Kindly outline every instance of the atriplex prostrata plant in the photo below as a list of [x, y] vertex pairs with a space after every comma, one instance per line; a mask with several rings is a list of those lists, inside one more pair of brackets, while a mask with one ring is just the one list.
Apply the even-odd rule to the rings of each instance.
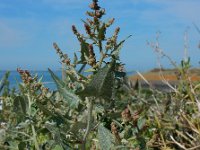
[[[113, 109], [116, 104], [116, 90], [120, 83], [116, 78], [118, 77], [118, 80], [123, 79], [125, 73], [119, 71], [120, 64], [119, 57], [119, 51], [121, 47], [125, 40], [118, 43], [117, 39], [120, 28], [117, 28], [112, 36], [108, 38], [106, 36], [106, 32], [109, 27], [113, 24], [114, 18], [109, 20], [108, 22], [102, 22], [101, 19], [105, 14], [105, 10], [101, 8], [95, 0], [94, 0], [90, 7], [92, 11], [86, 13], [90, 17], [85, 21], [83, 21], [86, 33], [86, 37], [78, 32], [77, 28], [73, 24], [72, 29], [73, 33], [75, 34], [80, 44], [80, 60], [75, 53], [74, 56], [74, 60], [72, 64], [70, 60], [66, 54], [65, 56], [56, 43], [53, 44], [63, 63], [67, 64], [66, 65], [66, 79], [63, 81], [59, 80], [53, 73], [50, 69], [50, 72], [57, 85], [59, 91], [62, 96], [67, 100], [70, 107], [70, 111], [74, 110], [73, 111], [76, 122], [75, 121], [76, 126], [83, 123], [87, 126], [83, 126], [81, 136], [79, 137], [82, 144], [81, 147], [83, 149], [88, 148], [92, 145], [96, 147], [100, 147], [98, 145], [103, 149], [110, 149], [113, 143], [112, 138], [110, 138], [111, 134], [104, 126], [108, 123], [107, 126], [110, 126], [111, 122], [105, 122], [104, 124], [104, 119], [108, 119], [108, 116], [116, 112]], [[91, 141], [96, 137], [96, 133], [98, 135], [100, 144]], [[81, 72], [87, 72], [89, 76], [85, 77]], [[96, 53], [97, 53], [101, 54], [98, 61]], [[105, 142], [105, 138], [108, 138], [107, 145]], [[110, 137], [104, 137], [105, 133]], [[118, 84], [117, 86], [116, 81]]]
[[[58, 92], [50, 92], [38, 81], [37, 76], [33, 77], [31, 75], [27, 70], [18, 70], [22, 78], [23, 83], [19, 85], [21, 92], [16, 94], [11, 97], [3, 97], [3, 110], [4, 114], [9, 109], [8, 117], [2, 116], [6, 124], [1, 131], [6, 131], [6, 135], [3, 134], [4, 138], [1, 142], [4, 143], [3, 148], [12, 148], [17, 147], [20, 149], [24, 148], [37, 149], [50, 147], [51, 150], [57, 146], [64, 149], [69, 148], [77, 148], [88, 149], [90, 146], [110, 149], [113, 144], [112, 135], [104, 126], [107, 125], [110, 129], [111, 120], [108, 122], [103, 120], [110, 118], [108, 116], [114, 113], [116, 89], [119, 88], [125, 73], [118, 70], [120, 66], [119, 55], [119, 51], [125, 40], [118, 43], [117, 39], [120, 28], [118, 27], [110, 38], [106, 38], [106, 29], [113, 24], [114, 19], [112, 19], [107, 22], [102, 22], [100, 18], [105, 14], [105, 10], [99, 7], [97, 1], [94, 0], [90, 7], [92, 11], [86, 13], [92, 18], [83, 21], [87, 36], [80, 35], [75, 26], [71, 26], [73, 31], [80, 43], [81, 50], [80, 48], [81, 55], [79, 60], [76, 54], [74, 56], [74, 61], [72, 64], [67, 55], [64, 55], [55, 42], [54, 46], [62, 61], [62, 63], [66, 63], [66, 78], [63, 80], [58, 79], [50, 69], [49, 70], [58, 88]], [[86, 77], [80, 74], [84, 71], [91, 73]], [[98, 61], [95, 54], [99, 51], [100, 56]], [[98, 143], [93, 140], [96, 136], [100, 139]], [[86, 66], [90, 66], [89, 70], [85, 70]], [[12, 111], [17, 111], [14, 117]], [[108, 138], [108, 141], [103, 141]], [[79, 70], [76, 68], [80, 66]]]
[[107, 29], [113, 24], [114, 18], [105, 23], [100, 19], [105, 15], [105, 10], [98, 5], [97, 0], [94, 0], [90, 6], [92, 11], [86, 14], [90, 17], [85, 21], [83, 21], [86, 34], [85, 36], [78, 32], [77, 28], [73, 24], [72, 29], [80, 44], [80, 55], [74, 54], [74, 58], [73, 63], [67, 55], [63, 53], [56, 43], [53, 44], [60, 58], [63, 65], [63, 79], [59, 79], [49, 68], [49, 71], [57, 86], [58, 91], [51, 91], [44, 86], [36, 74], [33, 77], [29, 71], [18, 69], [22, 79], [22, 83], [19, 83], [19, 92], [14, 90], [9, 91], [8, 72], [0, 83], [0, 87], [2, 106], [0, 117], [0, 149], [23, 150], [23, 149], [50, 150], [81, 149], [99, 149], [103, 150], [118, 149], [130, 150], [131, 149], [157, 149], [167, 150], [176, 149], [199, 149], [200, 133], [200, 121], [199, 116], [200, 110], [199, 97], [200, 87], [198, 83], [191, 82], [188, 72], [190, 65], [189, 59], [183, 60], [180, 67], [173, 62], [164, 52], [160, 51], [163, 56], [168, 58], [174, 64], [178, 71], [178, 77], [179, 81], [178, 88], [169, 85], [174, 90], [170, 93], [166, 93], [152, 89], [143, 90], [138, 83], [133, 87], [130, 83], [128, 83], [119, 58], [119, 52], [125, 40], [118, 42], [117, 39], [120, 28], [117, 28], [112, 36], [107, 38], [106, 33]]

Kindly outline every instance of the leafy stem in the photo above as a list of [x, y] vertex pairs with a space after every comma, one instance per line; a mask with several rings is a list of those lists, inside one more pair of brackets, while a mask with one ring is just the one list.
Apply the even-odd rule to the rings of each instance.
[[37, 141], [37, 137], [34, 125], [31, 125], [33, 136], [33, 138], [36, 150], [40, 150], [39, 147], [39, 145]]
[[93, 103], [94, 98], [91, 97], [87, 98], [86, 96], [86, 98], [88, 102], [88, 107], [87, 105], [88, 108], [87, 109], [88, 113], [87, 118], [87, 126], [86, 131], [84, 135], [83, 141], [83, 145], [82, 149], [84, 150], [85, 148], [86, 141], [89, 134], [91, 130], [92, 122], [93, 118], [92, 117]]
[[[35, 147], [36, 150], [39, 150], [39, 145], [37, 141], [37, 136], [34, 125], [32, 123], [31, 125], [31, 130], [33, 135], [33, 139]], [[27, 96], [28, 98], [28, 115], [30, 119], [31, 117], [32, 114], [31, 113], [32, 99], [33, 100], [31, 97], [31, 94], [29, 91]]]

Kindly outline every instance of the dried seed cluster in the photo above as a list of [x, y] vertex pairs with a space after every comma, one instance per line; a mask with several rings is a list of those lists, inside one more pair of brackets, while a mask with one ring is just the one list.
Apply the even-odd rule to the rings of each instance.
[[64, 54], [61, 50], [56, 43], [53, 43], [53, 45], [55, 49], [57, 54], [59, 54], [60, 60], [61, 58], [62, 63], [64, 63], [68, 65], [70, 65], [70, 60], [67, 54]]
[[96, 59], [93, 47], [92, 43], [91, 45], [90, 43], [88, 47], [89, 51], [89, 57], [88, 64], [94, 67], [96, 64]]

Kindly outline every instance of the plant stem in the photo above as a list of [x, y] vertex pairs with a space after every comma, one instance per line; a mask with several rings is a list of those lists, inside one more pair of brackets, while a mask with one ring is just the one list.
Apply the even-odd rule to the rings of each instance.
[[36, 150], [40, 150], [39, 147], [36, 136], [36, 133], [35, 128], [32, 124], [31, 126], [32, 128], [33, 138]]
[[62, 63], [62, 80], [65, 81], [66, 79], [66, 64], [64, 63]]
[[98, 41], [98, 45], [101, 56], [101, 57], [98, 64], [98, 68], [101, 68], [101, 65], [105, 57], [105, 55], [103, 51], [102, 45], [102, 41], [99, 39]]
[[85, 146], [87, 138], [87, 136], [88, 136], [91, 129], [93, 117], [92, 119], [93, 102], [94, 98], [87, 98], [86, 96], [86, 98], [88, 101], [88, 107], [87, 105], [88, 109], [87, 124], [87, 126], [86, 131], [84, 136], [83, 141], [82, 149], [85, 150]]
[[[31, 128], [33, 136], [33, 139], [35, 147], [36, 150], [39, 150], [39, 146], [37, 141], [37, 137], [34, 125], [31, 124]], [[29, 92], [27, 96], [28, 98], [28, 114], [30, 118], [32, 114], [31, 113], [31, 107], [33, 98], [32, 100], [31, 95], [31, 93]]]
[[81, 73], [85, 67], [86, 65], [87, 64], [83, 64], [79, 70], [78, 73]]

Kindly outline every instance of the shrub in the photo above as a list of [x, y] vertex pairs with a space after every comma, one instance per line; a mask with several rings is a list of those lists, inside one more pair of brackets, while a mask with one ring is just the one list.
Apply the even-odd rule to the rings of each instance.
[[107, 22], [103, 22], [102, 18], [105, 14], [105, 10], [100, 7], [97, 0], [93, 0], [92, 4], [90, 4], [91, 11], [86, 12], [89, 18], [83, 21], [86, 35], [79, 33], [75, 25], [71, 27], [80, 44], [80, 55], [74, 54], [73, 63], [68, 55], [63, 53], [59, 47], [55, 42], [53, 45], [60, 58], [63, 65], [63, 78], [59, 79], [49, 68], [50, 73], [57, 86], [57, 91], [51, 91], [45, 87], [37, 75], [33, 76], [29, 71], [18, 69], [19, 74], [21, 75], [22, 81], [19, 85], [19, 91], [9, 90], [8, 72], [0, 83], [0, 88], [2, 104], [2, 108], [0, 118], [1, 122], [0, 131], [0, 149], [41, 149], [45, 150], [80, 149], [100, 149], [104, 150], [115, 149], [160, 149], [164, 150], [177, 149], [198, 149], [200, 144], [200, 127], [199, 112], [200, 114], [199, 93], [199, 84], [191, 82], [188, 72], [190, 65], [189, 59], [182, 61], [181, 66], [177, 66], [178, 73], [180, 82], [177, 89], [169, 85], [174, 91], [170, 93], [166, 93], [152, 89], [143, 90], [138, 83], [134, 86], [129, 82], [123, 69], [119, 56], [119, 52], [125, 40], [118, 42], [119, 26], [111, 37], [106, 37], [106, 32], [113, 23], [115, 19], [111, 19]]

